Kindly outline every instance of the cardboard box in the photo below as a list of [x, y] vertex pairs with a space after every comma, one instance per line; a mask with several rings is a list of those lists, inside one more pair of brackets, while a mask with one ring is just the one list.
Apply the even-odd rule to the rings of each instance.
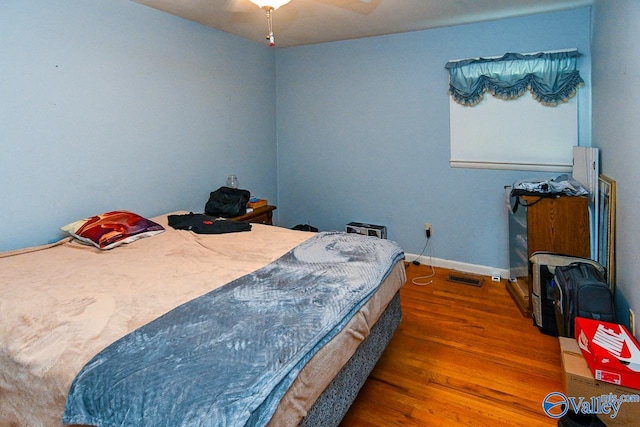
[[[640, 419], [640, 391], [596, 380], [589, 367], [576, 340], [572, 338], [559, 337], [563, 369], [563, 382], [566, 396], [569, 402], [569, 406], [576, 405], [582, 410], [590, 410], [594, 413], [609, 427], [626, 426], [637, 426]], [[612, 401], [616, 404], [617, 408], [606, 406]]]
[[579, 346], [595, 378], [599, 380], [640, 390], [640, 347], [633, 337], [623, 325], [578, 317], [575, 320], [575, 336]]

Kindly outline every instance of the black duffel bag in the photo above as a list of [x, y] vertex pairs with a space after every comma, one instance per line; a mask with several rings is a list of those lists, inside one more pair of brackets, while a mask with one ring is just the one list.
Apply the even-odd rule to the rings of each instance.
[[227, 187], [224, 186], [210, 193], [210, 197], [205, 206], [205, 213], [211, 216], [228, 218], [243, 215], [246, 213], [246, 207], [250, 197], [250, 192], [246, 190]]

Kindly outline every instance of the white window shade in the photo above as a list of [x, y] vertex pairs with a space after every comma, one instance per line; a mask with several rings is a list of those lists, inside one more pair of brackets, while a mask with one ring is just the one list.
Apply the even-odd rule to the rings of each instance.
[[578, 144], [578, 125], [577, 102], [575, 97], [566, 102], [555, 107], [545, 107], [530, 96], [526, 95], [517, 99], [506, 101], [486, 95], [482, 101], [473, 107], [462, 106], [450, 98], [450, 134], [451, 152], [450, 163], [452, 167], [499, 169], [530, 170], [565, 172], [571, 172], [573, 147]]

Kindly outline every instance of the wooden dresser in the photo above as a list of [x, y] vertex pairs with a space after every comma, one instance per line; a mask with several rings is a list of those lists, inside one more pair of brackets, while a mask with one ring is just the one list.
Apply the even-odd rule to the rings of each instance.
[[532, 280], [529, 268], [529, 259], [532, 253], [539, 251], [547, 251], [574, 256], [590, 258], [590, 231], [588, 201], [587, 197], [562, 196], [555, 198], [540, 198], [533, 196], [521, 196], [520, 201], [528, 207], [520, 205], [515, 213], [509, 213], [509, 239], [510, 277], [506, 285], [508, 291], [522, 314], [527, 317], [531, 317], [532, 311], [531, 300]]

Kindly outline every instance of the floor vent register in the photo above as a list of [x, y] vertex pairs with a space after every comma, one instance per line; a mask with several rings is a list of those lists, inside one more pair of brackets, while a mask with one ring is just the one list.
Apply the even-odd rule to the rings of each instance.
[[483, 280], [483, 276], [463, 272], [455, 271], [451, 271], [448, 275], [448, 281], [453, 282], [479, 287], [482, 286]]

